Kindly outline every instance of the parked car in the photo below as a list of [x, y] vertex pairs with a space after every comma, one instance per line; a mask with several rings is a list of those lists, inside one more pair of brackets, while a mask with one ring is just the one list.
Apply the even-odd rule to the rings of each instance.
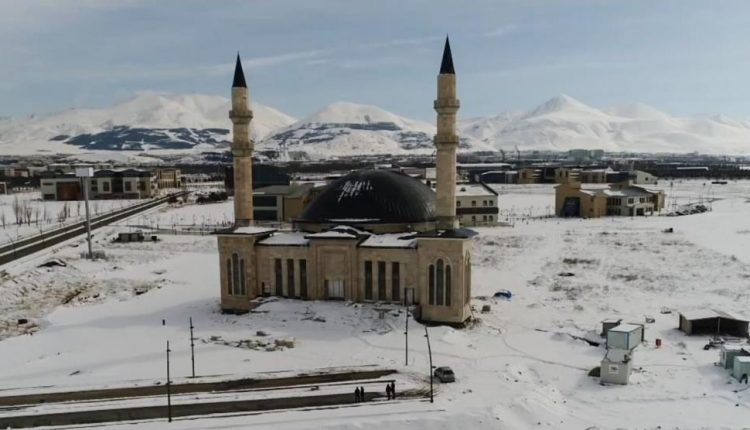
[[436, 368], [434, 372], [434, 376], [442, 383], [455, 382], [455, 376], [451, 368], [446, 366]]
[[494, 293], [494, 298], [502, 298], [510, 300], [512, 297], [512, 293], [508, 290], [498, 290], [498, 291]]

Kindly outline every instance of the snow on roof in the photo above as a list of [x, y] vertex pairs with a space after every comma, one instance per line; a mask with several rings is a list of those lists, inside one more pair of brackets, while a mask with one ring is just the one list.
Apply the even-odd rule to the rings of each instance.
[[680, 312], [681, 316], [688, 320], [695, 320], [716, 318], [718, 317], [737, 320], [747, 322], [749, 320], [742, 316], [734, 314], [724, 311], [712, 309], [697, 309], [695, 310], [691, 310]]
[[735, 361], [741, 362], [744, 363], [750, 363], [750, 356], [737, 356], [739, 357], [735, 357]]
[[257, 226], [244, 226], [242, 227], [238, 227], [233, 229], [231, 233], [236, 234], [245, 234], [254, 235], [267, 233], [271, 233], [276, 231], [276, 229], [267, 227]]
[[489, 191], [484, 187], [480, 185], [470, 184], [460, 184], [456, 186], [456, 196], [494, 196], [495, 194]]
[[642, 328], [642, 326], [633, 324], [620, 324], [615, 327], [610, 329], [609, 332], [632, 332], [634, 331]]
[[309, 244], [309, 239], [306, 238], [307, 234], [302, 232], [283, 232], [281, 233], [276, 233], [258, 242], [259, 245], [280, 246], [304, 246]]
[[371, 248], [412, 248], [416, 247], [416, 235], [413, 233], [395, 233], [389, 234], [372, 235], [360, 244], [360, 247]]

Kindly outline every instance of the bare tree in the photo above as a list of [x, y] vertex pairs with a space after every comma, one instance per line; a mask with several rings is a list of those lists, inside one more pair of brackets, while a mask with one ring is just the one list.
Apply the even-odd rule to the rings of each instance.
[[6, 214], [4, 210], [0, 210], [0, 223], [2, 223], [2, 226], [4, 230], [6, 227]]
[[16, 195], [13, 200], [12, 207], [16, 222], [16, 224], [21, 224], [23, 221], [23, 213], [22, 204], [18, 197], [18, 195]]

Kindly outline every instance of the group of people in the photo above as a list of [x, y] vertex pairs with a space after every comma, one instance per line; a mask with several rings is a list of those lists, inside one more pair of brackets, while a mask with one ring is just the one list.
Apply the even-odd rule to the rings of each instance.
[[[365, 391], [363, 386], [355, 387], [354, 398], [355, 403], [362, 402], [366, 401], [365, 395]], [[395, 382], [393, 381], [386, 385], [386, 389], [385, 390], [388, 400], [396, 399], [396, 393]]]

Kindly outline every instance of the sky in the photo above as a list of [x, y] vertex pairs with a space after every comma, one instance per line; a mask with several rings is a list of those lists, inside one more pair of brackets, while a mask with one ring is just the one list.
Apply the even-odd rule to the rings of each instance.
[[633, 0], [623, 1], [587, 0], [204, 0], [0, 0], [0, 116], [22, 116], [77, 107], [102, 107], [121, 101], [143, 91], [229, 95], [234, 57], [240, 51], [253, 99], [296, 117], [304, 117], [337, 100], [372, 104], [413, 119], [434, 120], [432, 107], [444, 36], [450, 34], [462, 106], [461, 117], [490, 116], [505, 111], [530, 109], [563, 92], [596, 107], [642, 102], [675, 115], [718, 113], [750, 119], [750, 0]]

